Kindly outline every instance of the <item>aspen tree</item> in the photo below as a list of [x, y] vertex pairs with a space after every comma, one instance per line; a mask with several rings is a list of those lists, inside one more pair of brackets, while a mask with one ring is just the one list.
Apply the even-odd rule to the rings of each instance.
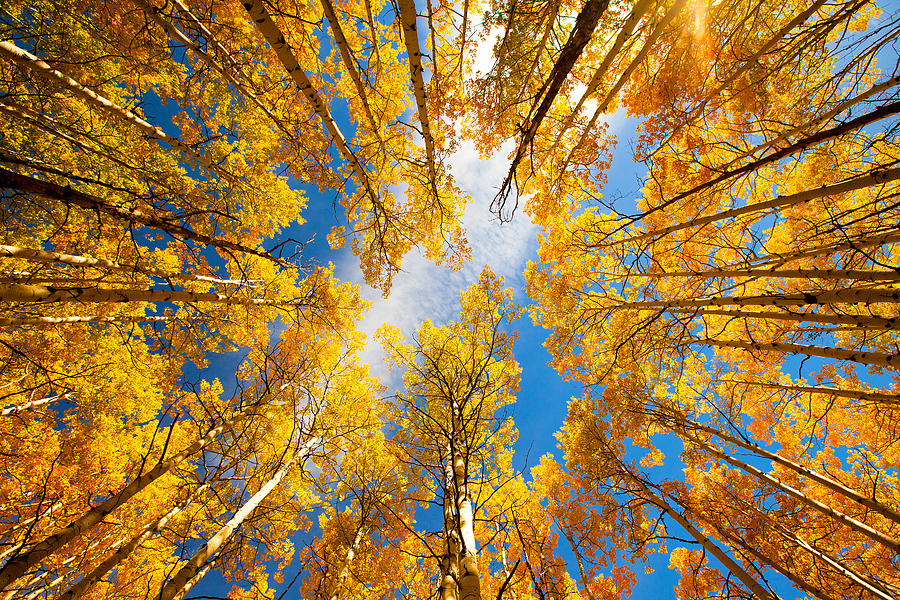
[[109, 498], [90, 510], [61, 530], [36, 544], [27, 551], [18, 553], [8, 561], [0, 570], [0, 589], [6, 588], [13, 581], [24, 574], [31, 567], [49, 555], [60, 550], [63, 546], [99, 523], [107, 516], [149, 485], [183, 462], [189, 457], [214, 442], [219, 435], [233, 427], [235, 422], [251, 417], [264, 403], [265, 397], [262, 402], [248, 405], [240, 409], [231, 420], [220, 423], [190, 445], [172, 456], [160, 461], [146, 472], [142, 473]]
[[443, 529], [440, 549], [433, 554], [441, 559], [438, 587], [443, 598], [481, 598], [483, 573], [478, 558], [478, 542], [474, 536], [473, 486], [489, 483], [476, 479], [478, 473], [488, 469], [509, 434], [511, 423], [495, 413], [509, 403], [518, 384], [518, 368], [511, 354], [512, 336], [501, 329], [514, 315], [508, 291], [503, 289], [501, 280], [485, 269], [477, 283], [462, 293], [461, 301], [462, 313], [458, 322], [439, 328], [426, 321], [412, 346], [401, 344], [397, 331], [383, 330], [380, 334], [393, 362], [404, 370], [405, 391], [398, 394], [398, 401], [407, 415], [397, 441], [416, 463], [424, 465], [432, 474], [443, 497]]

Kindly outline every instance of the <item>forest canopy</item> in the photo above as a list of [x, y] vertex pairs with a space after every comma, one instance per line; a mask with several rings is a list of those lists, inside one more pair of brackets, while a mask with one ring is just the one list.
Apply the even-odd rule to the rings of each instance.
[[[0, 14], [0, 599], [354, 599], [619, 600], [651, 581], [679, 600], [746, 599], [891, 600], [900, 597], [900, 189], [900, 17], [873, 0], [456, 0], [9, 0]], [[453, 161], [461, 147], [504, 163], [500, 181], [476, 219], [533, 224], [537, 253], [514, 279], [474, 262], [466, 221], [484, 181], [459, 176]], [[472, 267], [480, 274], [454, 297], [454, 318], [430, 315], [409, 332], [390, 322], [367, 334], [368, 286], [387, 299], [412, 255], [451, 271]], [[555, 437], [556, 452], [521, 460], [533, 440], [521, 440], [513, 417], [525, 394], [568, 409]], [[535, 357], [517, 357], [518, 338], [533, 323], [546, 338], [540, 359], [578, 391], [570, 397], [524, 387]], [[641, 183], [633, 195], [613, 192], [614, 164], [628, 164]], [[348, 281], [331, 262], [343, 249], [352, 253], [362, 281]], [[329, 249], [297, 232], [313, 216]], [[232, 372], [222, 373], [220, 356], [240, 356]], [[375, 346], [388, 366], [368, 364]]]

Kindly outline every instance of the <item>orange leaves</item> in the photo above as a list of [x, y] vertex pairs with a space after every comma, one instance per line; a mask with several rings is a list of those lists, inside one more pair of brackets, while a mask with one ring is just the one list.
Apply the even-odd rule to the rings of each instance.
[[678, 584], [675, 588], [676, 597], [682, 600], [697, 600], [710, 597], [711, 594], [720, 590], [722, 586], [721, 576], [717, 571], [706, 566], [707, 561], [699, 550], [688, 550], [684, 548], [675, 548], [670, 555], [669, 568], [677, 571], [680, 576]]

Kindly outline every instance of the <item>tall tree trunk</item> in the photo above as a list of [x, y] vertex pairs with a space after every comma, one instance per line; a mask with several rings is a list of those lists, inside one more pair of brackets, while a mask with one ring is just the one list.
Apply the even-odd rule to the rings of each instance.
[[666, 312], [677, 314], [687, 314], [695, 316], [711, 315], [726, 316], [737, 318], [755, 318], [796, 322], [807, 322], [829, 324], [849, 325], [859, 329], [885, 329], [892, 330], [900, 328], [900, 317], [873, 317], [861, 315], [834, 315], [815, 313], [776, 312], [767, 312], [728, 310], [698, 309], [683, 308], [685, 309], [671, 309]]
[[892, 537], [833, 508], [808, 496], [802, 492], [753, 466], [735, 458], [707, 443], [692, 436], [687, 437], [713, 455], [738, 468], [748, 473], [777, 490], [797, 500], [811, 508], [843, 524], [874, 541], [890, 549], [894, 552], [900, 554], [900, 542]]
[[890, 394], [874, 391], [852, 390], [847, 390], [835, 388], [815, 386], [785, 385], [768, 382], [740, 381], [743, 383], [763, 387], [791, 391], [815, 393], [832, 396], [849, 398], [863, 400], [871, 400], [887, 404], [900, 405], [900, 395], [896, 394]]
[[800, 354], [853, 362], [897, 369], [900, 364], [900, 354], [889, 354], [874, 352], [850, 350], [835, 348], [787, 343], [763, 343], [736, 341], [728, 341], [711, 339], [690, 340], [686, 344], [694, 344], [737, 349], [796, 354]]
[[900, 288], [845, 288], [834, 290], [812, 291], [794, 294], [785, 294], [709, 297], [697, 299], [681, 299], [623, 302], [615, 306], [606, 308], [617, 309], [654, 308], [679, 308], [735, 305], [740, 306], [780, 306], [785, 307], [796, 306], [834, 304], [841, 303], [853, 304], [896, 303], [900, 302]]
[[601, 17], [607, 9], [608, 0], [587, 0], [577, 17], [569, 37], [561, 51], [547, 79], [541, 89], [542, 98], [539, 106], [529, 117], [526, 128], [519, 142], [509, 170], [498, 193], [492, 201], [491, 208], [502, 219], [506, 218], [503, 213], [519, 163], [525, 158], [528, 148], [532, 145], [537, 132], [544, 118], [549, 111], [564, 82], [588, 43]]
[[725, 165], [726, 168], [732, 164], [778, 144], [786, 140], [791, 136], [808, 130], [830, 119], [875, 95], [900, 84], [900, 74], [871, 87], [858, 95], [838, 103], [835, 107], [823, 113], [818, 114], [813, 118], [799, 125], [787, 129], [771, 140], [762, 143], [749, 150], [742, 152]]
[[225, 431], [232, 428], [239, 422], [253, 415], [255, 410], [262, 406], [266, 398], [247, 406], [230, 419], [211, 429], [208, 433], [180, 452], [169, 458], [161, 461], [149, 471], [141, 474], [108, 499], [90, 509], [63, 529], [36, 544], [28, 551], [15, 555], [0, 570], [0, 590], [4, 589], [24, 574], [33, 566], [48, 556], [56, 552], [71, 541], [98, 524], [106, 517], [152, 483], [183, 462], [188, 457], [198, 452], [213, 442]]
[[623, 24], [612, 46], [607, 52], [602, 61], [595, 71], [579, 101], [561, 126], [552, 146], [557, 147], [560, 143], [564, 134], [577, 116], [587, 100], [596, 92], [613, 62], [623, 48], [626, 41], [632, 37], [631, 35], [638, 23], [642, 19], [649, 9], [654, 0], [638, 0]]
[[651, 490], [649, 486], [639, 477], [628, 470], [620, 463], [626, 473], [643, 491], [647, 495], [647, 499], [668, 514], [708, 552], [721, 562], [724, 566], [760, 600], [780, 600], [777, 596], [762, 587], [759, 582], [690, 522], [679, 512], [674, 509], [661, 497]]
[[435, 152], [429, 117], [425, 86], [423, 75], [424, 69], [422, 63], [416, 22], [417, 18], [417, 13], [414, 0], [397, 0], [397, 5], [399, 9], [399, 16], [402, 26], [403, 36], [407, 52], [411, 82], [416, 100], [418, 115], [425, 147], [429, 178], [434, 190], [436, 191], [437, 181], [435, 162]]
[[243, 298], [216, 293], [165, 290], [116, 288], [77, 287], [61, 288], [40, 285], [0, 284], [0, 301], [11, 302], [46, 303], [115, 303], [138, 302], [205, 302], [246, 306], [305, 306], [309, 304], [304, 300], [298, 300], [281, 302], [272, 300], [252, 298]]
[[350, 148], [339, 126], [332, 116], [328, 107], [307, 76], [281, 31], [268, 13], [262, 0], [243, 0], [243, 5], [259, 31], [266, 40], [300, 90], [308, 100], [330, 134], [335, 141], [342, 156], [350, 164], [360, 183], [365, 188], [373, 203], [377, 204], [377, 198], [368, 175], [360, 161]]
[[43, 78], [66, 88], [79, 98], [117, 118], [133, 125], [152, 138], [165, 142], [183, 153], [195, 159], [210, 171], [232, 183], [235, 177], [223, 169], [218, 165], [179, 140], [167, 134], [159, 127], [155, 126], [128, 110], [119, 106], [57, 70], [35, 56], [7, 41], [0, 41], [0, 53], [16, 63]]
[[364, 87], [352, 55], [352, 50], [346, 38], [331, 0], [319, 0], [333, 35], [333, 42], [337, 45], [342, 61], [356, 88], [359, 97], [374, 135], [378, 136], [379, 128], [371, 109]]
[[[578, 140], [569, 152], [561, 165], [556, 171], [560, 173], [565, 173], [575, 154], [586, 142], [589, 134], [596, 122], [606, 111], [614, 98], [628, 80], [633, 72], [644, 62], [651, 49], [665, 28], [684, 8], [687, 0], [676, 0], [660, 21], [655, 26], [638, 53], [620, 75], [614, 85], [610, 88], [602, 101], [600, 101], [592, 117], [583, 130]], [[560, 183], [563, 178], [559, 178]]]
[[333, 582], [331, 591], [328, 597], [331, 600], [338, 600], [346, 580], [350, 572], [350, 568], [362, 541], [365, 529], [362, 516], [355, 533], [354, 538], [348, 547], [337, 574]]
[[467, 464], [459, 450], [455, 450], [453, 456], [454, 489], [458, 520], [458, 526], [461, 542], [459, 565], [459, 591], [461, 600], [481, 600], [480, 575], [477, 562], [476, 543], [474, 531], [474, 519], [472, 506], [468, 491]]
[[654, 279], [663, 279], [680, 277], [697, 278], [766, 277], [792, 279], [804, 279], [835, 280], [854, 279], [868, 282], [891, 281], [900, 281], [900, 271], [880, 271], [853, 269], [714, 269], [710, 270], [693, 272], [689, 271], [680, 271], [653, 273], [628, 273], [626, 277], [644, 277]]
[[0, 318], [0, 327], [15, 327], [31, 325], [44, 326], [79, 323], [139, 323], [162, 322], [182, 322], [197, 321], [201, 319], [197, 317], [155, 316], [82, 316], [48, 317], [41, 316], [39, 317], [7, 318]]
[[310, 452], [320, 441], [316, 439], [312, 439], [297, 449], [291, 459], [279, 468], [273, 476], [238, 510], [228, 522], [199, 549], [163, 587], [156, 600], [172, 600], [186, 593], [196, 582], [195, 578], [205, 566], [231, 538], [236, 529], [253, 513], [258, 506], [275, 488], [281, 481], [298, 463], [306, 458]]
[[444, 450], [444, 477], [443, 520], [444, 554], [441, 561], [441, 573], [440, 596], [441, 600], [458, 600], [459, 592], [457, 582], [459, 578], [459, 559], [460, 543], [458, 535], [458, 522], [454, 488], [455, 482], [452, 447], [449, 443]]
[[164, 231], [174, 236], [192, 240], [209, 246], [213, 246], [226, 251], [236, 251], [255, 255], [281, 265], [286, 264], [280, 259], [263, 250], [256, 250], [241, 244], [197, 233], [184, 227], [176, 225], [161, 217], [148, 214], [122, 206], [111, 204], [96, 196], [75, 190], [68, 186], [63, 186], [22, 175], [0, 168], [0, 188], [12, 189], [61, 201], [65, 204], [108, 215], [125, 222], [138, 224]]
[[[612, 242], [595, 245], [597, 249], [631, 243], [650, 238], [659, 238], [668, 234], [690, 228], [703, 226], [711, 223], [746, 214], [797, 205], [816, 199], [883, 184], [900, 178], [900, 167], [890, 169], [874, 170], [862, 175], [834, 184], [821, 186], [817, 188], [783, 196], [706, 216], [698, 216], [689, 221], [651, 231]], [[893, 113], [900, 112], [900, 102], [891, 105]], [[669, 204], [676, 202], [674, 198], [662, 204]]]
[[96, 583], [101, 580], [104, 576], [148, 539], [162, 530], [170, 520], [182, 511], [195, 500], [214, 483], [215, 480], [199, 486], [184, 499], [178, 502], [167, 512], [155, 521], [147, 524], [126, 543], [89, 573], [85, 574], [82, 579], [54, 600], [78, 600]]
[[[681, 429], [702, 431], [718, 437], [723, 440], [790, 469], [803, 476], [825, 487], [850, 499], [890, 520], [900, 524], [900, 512], [872, 498], [867, 497], [844, 485], [830, 478], [776, 453], [771, 452], [752, 442], [746, 441], [721, 430], [699, 423], [676, 414], [670, 416]], [[670, 414], [666, 410], [664, 414]]]
[[[0, 410], [0, 417], [4, 417], [21, 413], [51, 403], [61, 400], [69, 400], [71, 397], [69, 393], [57, 394], [59, 395], [50, 396], [37, 400], [30, 401], [22, 404], [8, 407]], [[2, 325], [2, 319], [0, 319], [0, 325]]]

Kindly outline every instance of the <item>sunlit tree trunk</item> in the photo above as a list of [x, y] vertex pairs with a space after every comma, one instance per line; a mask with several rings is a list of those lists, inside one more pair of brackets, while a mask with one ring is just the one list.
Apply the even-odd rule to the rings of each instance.
[[59, 596], [56, 600], [75, 600], [81, 598], [93, 585], [99, 581], [137, 548], [152, 536], [160, 532], [170, 520], [182, 511], [205, 491], [210, 488], [211, 483], [207, 483], [198, 487], [186, 498], [178, 502], [166, 513], [155, 521], [145, 525], [142, 530], [91, 571], [85, 574], [83, 578]]
[[349, 575], [351, 566], [355, 558], [361, 544], [365, 530], [363, 521], [360, 521], [353, 539], [351, 543], [348, 547], [332, 586], [331, 592], [328, 596], [329, 600], [338, 600], [346, 580]]
[[171, 600], [183, 596], [200, 578], [194, 579], [208, 563], [231, 538], [234, 533], [296, 465], [307, 457], [311, 449], [320, 442], [316, 438], [297, 449], [291, 459], [281, 466], [269, 480], [248, 500], [218, 532], [209, 539], [165, 585], [157, 596], [157, 600]]
[[5, 408], [0, 411], [0, 417], [4, 417], [19, 414], [26, 411], [32, 410], [41, 406], [62, 400], [69, 400], [71, 397], [69, 393], [65, 393], [46, 397], [38, 400], [30, 401], [22, 404]]
[[712, 427], [681, 417], [672, 415], [677, 425], [689, 429], [703, 431], [716, 436], [730, 443], [791, 469], [809, 479], [818, 483], [827, 488], [848, 498], [894, 522], [900, 523], [900, 512], [873, 499], [863, 495], [848, 487], [830, 478], [776, 453], [769, 451], [754, 443], [744, 440]]
[[6, 57], [43, 78], [62, 86], [83, 100], [117, 118], [133, 125], [152, 138], [165, 142], [188, 156], [195, 159], [210, 171], [230, 181], [235, 178], [208, 158], [193, 150], [190, 146], [167, 134], [160, 128], [100, 95], [68, 76], [60, 72], [30, 53], [7, 41], [0, 41], [0, 54]]
[[259, 31], [264, 37], [283, 65], [322, 121], [326, 129], [335, 141], [342, 156], [351, 166], [359, 181], [365, 188], [375, 204], [376, 197], [367, 173], [359, 160], [347, 143], [346, 138], [332, 115], [327, 105], [312, 84], [280, 30], [267, 11], [262, 0], [244, 0], [243, 5]]
[[900, 366], [900, 355], [865, 351], [850, 350], [826, 347], [775, 342], [769, 343], [763, 343], [709, 339], [687, 341], [686, 344], [695, 344], [752, 351], [772, 352], [794, 354], [800, 354], [853, 362], [870, 365], [893, 368]]
[[760, 600], [780, 600], [776, 596], [761, 586], [758, 581], [680, 513], [673, 508], [661, 497], [651, 490], [642, 479], [626, 470], [629, 476], [642, 490], [649, 501], [657, 506], [670, 516], [708, 552], [721, 562], [724, 566]]
[[686, 309], [673, 309], [666, 311], [675, 314], [686, 314], [696, 316], [712, 315], [739, 318], [752, 318], [788, 321], [799, 323], [806, 322], [826, 324], [849, 325], [859, 329], [886, 329], [891, 330], [900, 328], [900, 317], [876, 317], [861, 315], [844, 315], [813, 313], [776, 312], [770, 311], [766, 312], [750, 311], [698, 309]]
[[7, 284], [0, 284], [0, 301], [13, 302], [46, 303], [114, 303], [141, 302], [204, 302], [248, 306], [296, 306], [307, 305], [303, 300], [283, 302], [256, 298], [243, 298], [225, 294], [183, 291], [161, 290], [148, 290], [121, 288], [114, 289], [91, 287], [55, 287], [39, 285]]
[[161, 230], [175, 237], [188, 239], [227, 251], [236, 251], [255, 255], [279, 264], [285, 264], [281, 260], [264, 251], [251, 248], [238, 243], [201, 234], [175, 224], [164, 218], [110, 203], [96, 196], [75, 190], [68, 186], [63, 186], [29, 177], [0, 168], [0, 188], [12, 189], [61, 201], [65, 204], [108, 215], [118, 220], [142, 225]]
[[151, 469], [135, 478], [118, 492], [103, 502], [90, 509], [63, 529], [39, 542], [27, 551], [13, 556], [0, 570], [0, 589], [4, 589], [24, 574], [33, 566], [48, 556], [58, 551], [69, 542], [97, 525], [106, 517], [152, 483], [183, 462], [190, 456], [198, 452], [215, 441], [222, 433], [231, 429], [239, 422], [253, 415], [255, 410], [262, 405], [261, 401], [245, 407], [229, 420], [225, 421], [213, 428], [205, 435], [183, 450], [169, 458], [161, 461]]
[[[751, 213], [792, 206], [820, 198], [827, 197], [882, 184], [900, 179], [900, 168], [874, 169], [867, 173], [836, 184], [823, 185], [818, 188], [783, 196], [706, 216], [699, 216], [685, 222], [651, 231], [612, 242], [602, 243], [595, 247], [601, 248], [635, 242], [650, 238], [659, 238], [668, 234], [690, 228], [697, 227]], [[894, 113], [900, 112], [900, 102], [893, 106]], [[676, 200], [672, 199], [663, 204], [671, 203]]]
[[711, 445], [691, 437], [692, 440], [711, 454], [748, 473], [779, 491], [801, 502], [811, 508], [860, 533], [895, 552], [900, 553], [900, 542], [892, 537], [833, 508], [808, 496], [804, 493], [755, 467], [735, 458]]

